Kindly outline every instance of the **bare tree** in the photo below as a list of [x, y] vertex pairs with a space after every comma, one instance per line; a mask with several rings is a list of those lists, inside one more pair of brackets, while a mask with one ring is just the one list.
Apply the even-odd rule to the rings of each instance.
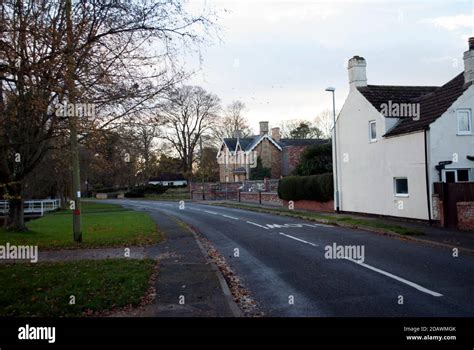
[[189, 175], [192, 171], [195, 160], [198, 145], [201, 139], [209, 136], [214, 127], [221, 109], [220, 101], [218, 97], [205, 91], [203, 88], [196, 86], [184, 86], [174, 90], [169, 95], [166, 103], [160, 105], [158, 114], [160, 119], [164, 124], [161, 135], [164, 139], [170, 143], [179, 156], [181, 163], [182, 171]]
[[[56, 114], [58, 104], [82, 102], [96, 106], [94, 115], [81, 116], [78, 127], [81, 140], [96, 129], [114, 128], [120, 120], [136, 115], [136, 111], [147, 110], [154, 100], [186, 77], [179, 67], [171, 67], [172, 58], [176, 56], [178, 45], [199, 44], [212, 22], [205, 16], [192, 16], [185, 11], [180, 0], [144, 0], [136, 2], [92, 0], [88, 1], [78, 0], [73, 2], [73, 38], [74, 48], [72, 66], [74, 89], [67, 89], [65, 82], [65, 57], [68, 50], [66, 36], [66, 18], [64, 2], [44, 0], [6, 0], [0, 2], [0, 188], [4, 198], [10, 200], [10, 214], [5, 222], [7, 229], [24, 230], [22, 188], [27, 177], [42, 161], [50, 148], [67, 146], [58, 141], [68, 140], [68, 118], [75, 116]], [[151, 43], [161, 51], [153, 54], [147, 50]], [[70, 90], [75, 90], [74, 98], [69, 94]]]
[[141, 182], [148, 182], [149, 178], [153, 175], [154, 169], [158, 159], [156, 149], [156, 139], [159, 135], [159, 128], [157, 124], [150, 122], [152, 123], [141, 124], [135, 127], [131, 131], [132, 141], [137, 151], [138, 158], [139, 171], [141, 175]]
[[[322, 136], [325, 138], [330, 138], [331, 136], [331, 132], [333, 125], [333, 111], [328, 109], [326, 109], [322, 111], [315, 117], [314, 124], [322, 132]], [[338, 113], [338, 111], [336, 111], [336, 116]]]

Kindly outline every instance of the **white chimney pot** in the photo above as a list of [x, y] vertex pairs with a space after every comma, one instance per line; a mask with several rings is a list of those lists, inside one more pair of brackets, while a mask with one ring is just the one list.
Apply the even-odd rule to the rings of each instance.
[[469, 40], [469, 50], [465, 52], [463, 57], [464, 61], [464, 76], [465, 84], [468, 84], [474, 82], [474, 37], [470, 37]]
[[363, 86], [367, 86], [366, 63], [365, 59], [359, 56], [355, 56], [348, 61], [348, 65], [349, 83], [351, 88], [356, 87]]

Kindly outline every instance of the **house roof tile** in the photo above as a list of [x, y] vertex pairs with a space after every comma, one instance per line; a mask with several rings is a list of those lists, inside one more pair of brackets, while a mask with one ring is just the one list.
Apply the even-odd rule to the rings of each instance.
[[419, 131], [425, 129], [445, 112], [453, 102], [457, 100], [467, 87], [464, 83], [464, 78], [463, 73], [461, 73], [441, 87], [431, 86], [398, 86], [370, 85], [363, 87], [358, 87], [358, 89], [367, 100], [380, 112], [382, 108], [382, 104], [392, 101], [392, 103], [420, 103], [420, 117], [418, 121], [411, 118], [401, 118], [392, 129], [387, 132], [384, 136], [388, 137]]

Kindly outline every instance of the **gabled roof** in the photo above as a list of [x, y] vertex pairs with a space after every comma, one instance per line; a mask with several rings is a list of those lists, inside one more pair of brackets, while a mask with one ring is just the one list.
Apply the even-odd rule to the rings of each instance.
[[235, 151], [237, 143], [237, 139], [235, 138], [224, 138], [223, 140], [227, 148], [231, 151]]
[[380, 113], [382, 104], [392, 101], [392, 103], [420, 103], [420, 117], [418, 121], [411, 118], [401, 118], [393, 128], [387, 132], [384, 136], [394, 136], [419, 131], [425, 129], [445, 112], [462, 94], [469, 87], [464, 84], [464, 75], [461, 73], [441, 87], [431, 86], [400, 86], [370, 85], [356, 88]]
[[241, 146], [243, 150], [247, 150], [247, 149], [249, 146], [254, 140], [254, 139], [259, 136], [252, 136], [254, 137], [239, 138], [239, 143]]
[[427, 94], [437, 89], [437, 86], [399, 86], [377, 85], [369, 85], [357, 88], [368, 101], [380, 112], [381, 110], [381, 105], [390, 101], [393, 103], [407, 103], [411, 100]]
[[[267, 134], [263, 135], [255, 135], [250, 137], [240, 138], [224, 138], [223, 141], [226, 147], [232, 152], [236, 150], [238, 143], [242, 150], [246, 152], [252, 151], [262, 140], [267, 139], [277, 148], [281, 151], [283, 147], [296, 146], [307, 146], [325, 143], [329, 141], [325, 139], [292, 139], [284, 138], [277, 141]], [[220, 155], [221, 149], [218, 154], [218, 156]]]
[[463, 93], [468, 87], [468, 86], [464, 84], [464, 75], [461, 73], [450, 81], [444, 85], [430, 93], [412, 100], [411, 103], [420, 103], [420, 120], [406, 119], [402, 119], [384, 136], [393, 136], [421, 130], [426, 128], [443, 114], [447, 111], [447, 110]]

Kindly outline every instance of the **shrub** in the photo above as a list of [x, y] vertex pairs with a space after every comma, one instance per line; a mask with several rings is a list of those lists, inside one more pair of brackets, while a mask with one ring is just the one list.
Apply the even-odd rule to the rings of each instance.
[[333, 177], [332, 173], [325, 173], [325, 174], [306, 176], [288, 176], [279, 181], [278, 192], [279, 198], [286, 200], [312, 200], [322, 202], [326, 202], [333, 199], [333, 194], [334, 190], [333, 183]]
[[124, 194], [125, 197], [128, 198], [141, 198], [145, 197], [145, 192], [143, 187], [136, 187], [129, 191]]
[[271, 176], [271, 169], [263, 166], [262, 161], [260, 156], [258, 156], [257, 159], [257, 163], [255, 168], [251, 168], [250, 171], [250, 180], [262, 180], [265, 178], [270, 178]]
[[332, 145], [330, 141], [329, 142], [321, 144], [314, 145], [309, 147], [304, 150], [300, 158], [300, 160], [297, 166], [293, 171], [293, 175], [305, 176], [323, 174], [327, 173], [332, 172]]
[[150, 185], [136, 187], [125, 193], [124, 196], [128, 198], [141, 198], [145, 197], [146, 194], [163, 194], [167, 189], [166, 187], [159, 185], [152, 185], [148, 184]]

